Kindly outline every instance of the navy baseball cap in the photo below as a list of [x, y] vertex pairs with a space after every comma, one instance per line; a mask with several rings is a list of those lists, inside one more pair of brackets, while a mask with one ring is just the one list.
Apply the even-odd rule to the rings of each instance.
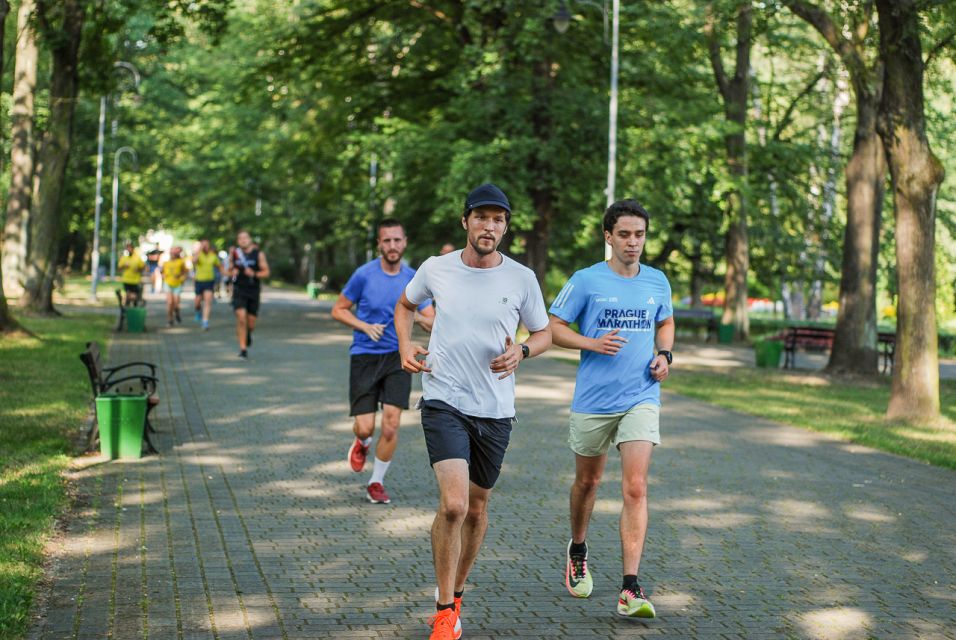
[[510, 214], [511, 212], [511, 206], [506, 196], [500, 188], [490, 183], [486, 183], [476, 188], [469, 193], [465, 202], [465, 211], [467, 212], [481, 206], [497, 206], [502, 208]]

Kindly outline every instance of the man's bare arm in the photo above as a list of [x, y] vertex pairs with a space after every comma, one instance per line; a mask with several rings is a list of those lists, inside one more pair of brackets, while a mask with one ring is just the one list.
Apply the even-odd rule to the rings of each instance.
[[597, 338], [592, 338], [582, 335], [571, 328], [567, 322], [556, 316], [551, 315], [550, 324], [554, 344], [566, 348], [584, 351], [590, 351], [606, 355], [615, 355], [628, 340], [619, 334], [619, 330], [615, 329]]
[[363, 332], [376, 342], [384, 335], [385, 325], [379, 324], [370, 324], [359, 319], [352, 311], [353, 302], [341, 293], [333, 306], [331, 316], [336, 320], [355, 330]]
[[[511, 375], [518, 367], [520, 363], [524, 358], [520, 345], [514, 343], [510, 335], [505, 342], [505, 352], [491, 361], [491, 370], [495, 373], [500, 373], [497, 379], [503, 379]], [[529, 358], [540, 354], [547, 350], [552, 345], [552, 333], [549, 325], [542, 329], [531, 333], [528, 339], [524, 343], [529, 349]]]
[[415, 323], [424, 330], [430, 333], [434, 324], [435, 314], [434, 305], [430, 305], [420, 311], [416, 311], [414, 317]]
[[421, 345], [412, 343], [411, 339], [412, 329], [416, 312], [418, 306], [409, 301], [403, 292], [395, 307], [394, 322], [398, 339], [400, 356], [403, 369], [410, 373], [430, 372], [432, 370], [427, 367], [423, 361], [418, 360], [417, 356], [428, 356], [428, 351]]

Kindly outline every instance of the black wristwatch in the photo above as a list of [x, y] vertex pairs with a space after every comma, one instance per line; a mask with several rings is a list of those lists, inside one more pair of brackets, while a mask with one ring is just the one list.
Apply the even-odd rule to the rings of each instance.
[[530, 349], [526, 344], [522, 343], [520, 346], [523, 356], [522, 360], [530, 357]]
[[665, 350], [659, 350], [657, 353], [658, 356], [664, 356], [666, 360], [668, 365], [671, 365], [673, 361], [673, 356], [671, 351]]

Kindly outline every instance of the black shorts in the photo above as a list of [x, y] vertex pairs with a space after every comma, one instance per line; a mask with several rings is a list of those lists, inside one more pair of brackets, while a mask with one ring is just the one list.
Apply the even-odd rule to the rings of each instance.
[[201, 281], [197, 280], [195, 283], [195, 292], [196, 296], [200, 296], [206, 291], [214, 292], [215, 281]]
[[142, 296], [142, 284], [133, 284], [123, 283], [124, 290], [126, 294], [134, 293], [138, 296]]
[[350, 378], [349, 382], [350, 416], [362, 415], [376, 412], [381, 403], [407, 410], [411, 388], [411, 375], [402, 369], [398, 351], [384, 354], [358, 354], [350, 356]]
[[254, 291], [246, 290], [234, 286], [233, 290], [232, 305], [234, 310], [245, 309], [248, 315], [258, 316], [260, 300], [260, 293], [258, 290]]
[[427, 400], [422, 403], [421, 418], [426, 444], [431, 465], [447, 459], [465, 459], [469, 465], [469, 479], [483, 489], [492, 489], [498, 479], [506, 450], [510, 440], [513, 418], [500, 419], [475, 417], [466, 415], [444, 402], [435, 400]]

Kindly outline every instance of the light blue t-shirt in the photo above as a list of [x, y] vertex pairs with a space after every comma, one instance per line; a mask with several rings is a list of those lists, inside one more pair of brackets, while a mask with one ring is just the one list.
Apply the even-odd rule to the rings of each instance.
[[671, 288], [666, 276], [659, 270], [641, 263], [638, 275], [628, 279], [612, 271], [606, 262], [601, 262], [573, 274], [552, 304], [549, 313], [569, 323], [577, 323], [582, 336], [597, 338], [615, 329], [629, 341], [613, 356], [582, 350], [571, 410], [578, 413], [605, 414], [624, 412], [639, 404], [660, 404], [660, 384], [651, 377], [650, 369], [655, 353], [656, 324], [672, 316]]
[[[350, 355], [368, 354], [384, 354], [398, 351], [398, 342], [394, 322], [394, 308], [409, 281], [415, 276], [415, 270], [402, 263], [399, 273], [392, 275], [385, 273], [381, 267], [381, 260], [377, 258], [361, 266], [353, 274], [341, 293], [355, 305], [354, 314], [361, 320], [368, 323], [385, 325], [385, 330], [379, 341], [374, 341], [363, 332], [356, 329], [353, 333], [353, 342], [350, 348]], [[421, 310], [431, 305], [430, 300], [426, 300], [417, 307]]]

